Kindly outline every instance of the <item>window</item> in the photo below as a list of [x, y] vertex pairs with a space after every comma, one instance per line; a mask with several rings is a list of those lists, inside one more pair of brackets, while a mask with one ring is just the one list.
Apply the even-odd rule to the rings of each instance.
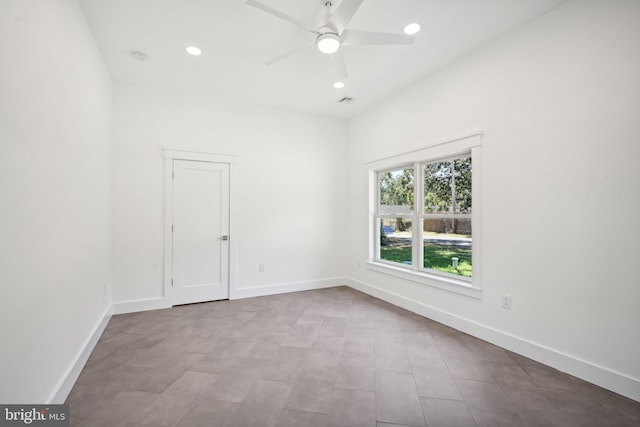
[[471, 220], [472, 200], [472, 159], [470, 153], [459, 157], [421, 164], [424, 186], [423, 209], [419, 221], [422, 226], [423, 243], [421, 246], [423, 250], [423, 268], [470, 278], [472, 277], [472, 224]]
[[387, 171], [378, 172], [379, 207], [378, 221], [380, 231], [379, 258], [388, 261], [409, 265], [413, 264], [412, 244], [413, 236], [413, 226], [415, 219], [414, 199], [415, 201], [414, 170], [413, 166]]
[[370, 163], [371, 195], [371, 211], [370, 268], [472, 296], [480, 297], [477, 240], [479, 220], [473, 213], [478, 211], [477, 191], [480, 135], [476, 135], [375, 162]]

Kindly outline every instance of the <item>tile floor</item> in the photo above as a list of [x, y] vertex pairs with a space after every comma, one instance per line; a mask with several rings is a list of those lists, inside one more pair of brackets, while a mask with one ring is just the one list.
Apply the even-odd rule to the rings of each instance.
[[347, 427], [528, 426], [640, 426], [640, 404], [505, 350], [346, 287], [341, 287], [240, 300], [205, 303], [113, 317], [69, 396], [72, 426], [101, 427], [171, 426], [286, 427], [343, 426]]

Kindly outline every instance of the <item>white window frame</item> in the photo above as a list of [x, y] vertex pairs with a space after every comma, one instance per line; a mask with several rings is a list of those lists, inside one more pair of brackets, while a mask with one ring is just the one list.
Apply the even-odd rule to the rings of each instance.
[[[368, 269], [470, 297], [480, 299], [482, 295], [481, 283], [480, 240], [481, 233], [480, 224], [480, 186], [481, 166], [480, 151], [483, 133], [476, 132], [464, 136], [448, 140], [426, 147], [365, 163], [369, 178], [369, 258], [367, 264]], [[416, 244], [416, 236], [420, 235], [422, 227], [418, 222], [429, 215], [424, 215], [424, 183], [422, 166], [427, 163], [451, 159], [471, 154], [473, 166], [472, 181], [472, 250], [473, 274], [471, 279], [444, 272], [424, 268], [422, 264], [423, 254], [422, 244]], [[412, 265], [405, 265], [398, 263], [379, 259], [380, 230], [378, 219], [387, 215], [379, 215], [379, 173], [408, 167], [414, 167], [414, 212], [411, 216], [413, 241], [412, 250]], [[406, 215], [395, 215], [393, 217], [405, 217]]]

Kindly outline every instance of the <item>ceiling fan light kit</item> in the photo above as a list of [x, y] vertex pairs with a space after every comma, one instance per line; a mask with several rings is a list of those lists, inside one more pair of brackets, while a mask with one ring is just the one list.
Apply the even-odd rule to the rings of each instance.
[[316, 40], [316, 44], [320, 52], [327, 54], [331, 54], [337, 52], [339, 49], [341, 44], [341, 40], [339, 36], [334, 33], [328, 32], [319, 35]]

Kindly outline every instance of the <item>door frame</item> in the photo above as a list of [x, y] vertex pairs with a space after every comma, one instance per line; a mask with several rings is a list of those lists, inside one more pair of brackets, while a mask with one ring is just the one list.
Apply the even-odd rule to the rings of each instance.
[[237, 215], [237, 194], [236, 196], [238, 158], [235, 154], [181, 150], [164, 148], [165, 170], [164, 178], [165, 182], [164, 233], [164, 280], [163, 299], [167, 307], [173, 306], [174, 298], [172, 282], [173, 274], [173, 234], [172, 230], [173, 218], [173, 160], [186, 160], [229, 164], [229, 263], [228, 267], [229, 275], [229, 299], [235, 299], [236, 281], [236, 254], [235, 235]]

